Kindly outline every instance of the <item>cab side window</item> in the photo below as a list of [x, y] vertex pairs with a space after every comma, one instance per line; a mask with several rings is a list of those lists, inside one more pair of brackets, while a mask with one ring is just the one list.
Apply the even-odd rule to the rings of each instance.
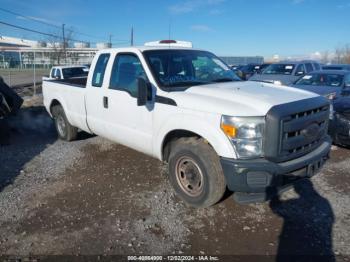
[[58, 77], [56, 78], [61, 79], [61, 73], [60, 69], [56, 69], [55, 77]]
[[115, 60], [113, 65], [111, 78], [110, 83], [110, 89], [117, 90], [122, 90], [128, 92], [132, 97], [137, 97], [137, 90], [138, 88], [137, 83], [137, 79], [141, 77], [146, 79], [146, 74], [139, 59], [136, 55], [132, 54], [118, 54]]
[[350, 88], [350, 74], [347, 74], [344, 78], [344, 85], [345, 87]]
[[54, 78], [56, 73], [56, 69], [54, 67], [51, 71], [51, 78]]
[[313, 67], [311, 63], [307, 63], [305, 64], [306, 68], [306, 72], [308, 73], [314, 71]]
[[92, 86], [99, 87], [101, 87], [102, 86], [105, 73], [105, 70], [109, 60], [110, 54], [101, 54], [98, 59], [94, 70], [92, 81]]
[[305, 68], [304, 64], [299, 64], [296, 69], [295, 74], [296, 76], [300, 76], [305, 74]]

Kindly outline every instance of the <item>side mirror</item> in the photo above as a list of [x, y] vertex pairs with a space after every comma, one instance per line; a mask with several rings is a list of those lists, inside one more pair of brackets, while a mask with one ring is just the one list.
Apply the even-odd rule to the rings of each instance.
[[300, 72], [296, 72], [296, 74], [294, 75], [299, 76], [306, 74], [302, 71], [298, 71]]
[[149, 83], [143, 78], [138, 78], [137, 83], [138, 90], [137, 99], [137, 106], [142, 106], [146, 105], [149, 91], [149, 87], [148, 89]]

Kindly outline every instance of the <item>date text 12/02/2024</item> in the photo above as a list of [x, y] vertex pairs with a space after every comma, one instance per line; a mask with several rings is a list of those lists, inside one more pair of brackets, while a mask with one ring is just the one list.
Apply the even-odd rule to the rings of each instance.
[[218, 261], [220, 260], [219, 257], [215, 256], [200, 255], [198, 256], [128, 256], [128, 261]]

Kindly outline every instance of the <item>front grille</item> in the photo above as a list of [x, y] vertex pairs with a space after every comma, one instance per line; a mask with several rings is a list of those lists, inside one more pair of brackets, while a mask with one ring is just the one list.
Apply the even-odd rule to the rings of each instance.
[[279, 105], [271, 108], [266, 117], [266, 135], [264, 143], [265, 149], [265, 157], [270, 160], [276, 162], [281, 162], [294, 159], [304, 155], [312, 151], [320, 145], [325, 139], [327, 135], [329, 114], [329, 104], [328, 100], [322, 97], [314, 97], [316, 98], [307, 99], [286, 104]]
[[[310, 152], [319, 146], [322, 142], [327, 133], [328, 126], [329, 110], [329, 106], [322, 106], [309, 110], [301, 112], [295, 113], [289, 116], [282, 119], [281, 141], [280, 148], [279, 156], [283, 158], [295, 158], [299, 156]], [[317, 126], [317, 132], [311, 136], [306, 136], [303, 131], [307, 129], [310, 125]]]

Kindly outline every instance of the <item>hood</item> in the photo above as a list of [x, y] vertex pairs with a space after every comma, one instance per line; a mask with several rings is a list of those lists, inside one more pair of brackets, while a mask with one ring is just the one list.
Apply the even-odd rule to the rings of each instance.
[[300, 76], [289, 75], [275, 74], [254, 74], [249, 80], [265, 82], [270, 83], [274, 83], [274, 81], [279, 81], [283, 84], [281, 85], [290, 85], [292, 84], [300, 78]]
[[294, 88], [250, 81], [245, 82], [241, 81], [237, 82], [219, 83], [191, 87], [184, 91], [178, 92], [171, 92], [167, 94], [168, 97], [174, 99], [179, 107], [186, 108], [186, 109], [235, 116], [264, 116], [272, 106], [287, 103], [318, 96], [317, 94], [312, 93]]

